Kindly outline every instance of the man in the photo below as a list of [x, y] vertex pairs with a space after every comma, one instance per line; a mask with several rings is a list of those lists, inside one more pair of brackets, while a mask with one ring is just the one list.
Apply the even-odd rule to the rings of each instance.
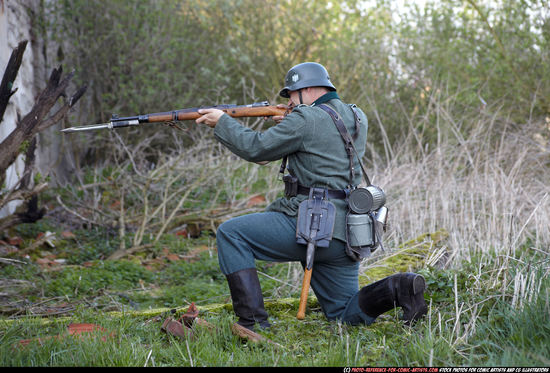
[[[297, 195], [278, 199], [266, 208], [266, 212], [236, 217], [220, 225], [217, 231], [217, 244], [220, 268], [227, 278], [235, 313], [239, 318], [237, 324], [252, 330], [257, 322], [262, 329], [270, 326], [255, 265], [255, 260], [283, 262], [299, 261], [304, 265], [306, 258], [306, 246], [296, 243], [296, 218], [299, 204], [308, 198], [308, 188], [325, 188], [330, 191], [329, 198], [336, 208], [333, 238], [328, 247], [318, 247], [315, 251], [311, 285], [327, 319], [352, 324], [370, 324], [381, 314], [398, 306], [403, 307], [403, 318], [408, 322], [418, 319], [428, 311], [422, 294], [426, 283], [422, 276], [411, 273], [399, 273], [359, 289], [358, 278], [359, 262], [346, 255], [345, 217], [347, 206], [345, 189], [350, 185], [350, 161], [341, 136], [331, 117], [318, 105], [325, 104], [338, 113], [350, 134], [356, 136], [355, 147], [360, 157], [364, 156], [367, 133], [367, 118], [359, 108], [355, 109], [360, 120], [356, 122], [352, 108], [340, 100], [325, 68], [317, 63], [307, 62], [291, 67], [285, 78], [285, 86], [280, 92], [280, 96], [290, 99], [291, 114], [277, 118], [278, 124], [263, 132], [257, 132], [243, 126], [237, 120], [216, 109], [204, 109], [198, 112], [204, 115], [195, 121], [213, 127], [215, 137], [235, 154], [248, 161], [255, 162], [275, 161], [287, 157], [289, 173], [298, 179], [301, 188]], [[352, 187], [359, 185], [362, 180], [361, 172], [355, 172]], [[354, 169], [359, 170], [359, 161], [354, 159]]]

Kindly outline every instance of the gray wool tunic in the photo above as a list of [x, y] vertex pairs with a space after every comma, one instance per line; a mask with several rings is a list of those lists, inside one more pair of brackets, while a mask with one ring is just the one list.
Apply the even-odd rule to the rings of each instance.
[[[343, 120], [349, 133], [353, 136], [356, 131], [354, 114], [349, 105], [341, 101], [335, 92], [329, 92], [320, 98], [310, 106], [300, 104], [278, 124], [262, 132], [252, 130], [242, 125], [235, 119], [226, 114], [221, 117], [214, 130], [215, 137], [232, 152], [245, 160], [253, 162], [278, 160], [288, 155], [288, 171], [297, 178], [301, 185], [309, 187], [321, 187], [331, 189], [345, 189], [349, 184], [349, 161], [342, 138], [330, 116], [316, 105], [325, 103], [337, 112]], [[297, 215], [300, 202], [308, 198], [308, 195], [299, 195], [288, 199], [283, 197], [278, 199], [268, 206], [265, 210], [281, 212], [293, 217]], [[336, 217], [333, 238], [345, 241], [345, 217], [347, 210], [346, 200], [331, 199], [336, 208]], [[362, 110], [357, 108], [358, 114], [361, 118], [358, 136], [354, 147], [362, 158], [365, 152], [368, 124], [366, 116]], [[363, 179], [358, 159], [354, 157], [355, 176], [353, 186], [359, 185]]]

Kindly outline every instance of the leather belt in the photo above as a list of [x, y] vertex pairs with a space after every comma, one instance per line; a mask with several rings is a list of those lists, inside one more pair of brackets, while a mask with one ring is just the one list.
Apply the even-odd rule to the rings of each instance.
[[[328, 189], [328, 198], [335, 199], [345, 199], [347, 198], [347, 194], [345, 190], [334, 190]], [[310, 189], [310, 187], [306, 187], [301, 185], [298, 185], [297, 190], [297, 194], [300, 194], [309, 195]]]

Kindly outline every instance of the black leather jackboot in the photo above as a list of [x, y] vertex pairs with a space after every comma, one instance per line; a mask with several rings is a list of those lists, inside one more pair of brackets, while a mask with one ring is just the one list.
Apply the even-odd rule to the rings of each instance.
[[413, 273], [398, 273], [368, 285], [362, 288], [359, 293], [358, 300], [359, 305], [362, 311], [369, 316], [374, 318], [396, 307], [401, 307], [403, 311], [402, 319], [408, 324], [419, 319], [427, 313], [427, 306], [423, 295], [426, 285], [423, 276]]
[[257, 272], [255, 268], [248, 268], [230, 274], [226, 276], [228, 282], [234, 310], [239, 319], [237, 323], [251, 330], [254, 330], [255, 323], [259, 323], [261, 328], [268, 328], [271, 326], [268, 320], [268, 315], [265, 310], [262, 292]]

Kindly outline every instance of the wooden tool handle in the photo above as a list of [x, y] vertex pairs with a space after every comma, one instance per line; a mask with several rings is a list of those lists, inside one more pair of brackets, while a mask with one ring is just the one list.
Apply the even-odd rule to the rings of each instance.
[[300, 299], [299, 309], [297, 315], [297, 319], [302, 320], [305, 318], [305, 313], [307, 304], [307, 300], [309, 291], [310, 284], [312, 273], [312, 269], [307, 269], [306, 267], [304, 274]]

